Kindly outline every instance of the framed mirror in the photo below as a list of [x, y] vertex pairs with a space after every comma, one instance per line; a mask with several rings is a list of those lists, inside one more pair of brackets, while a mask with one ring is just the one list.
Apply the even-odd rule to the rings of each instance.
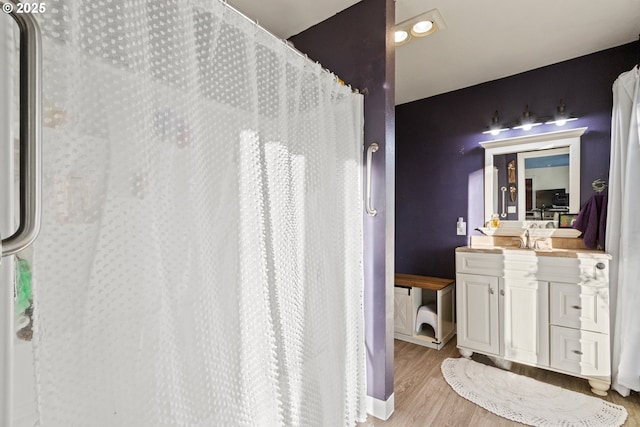
[[560, 214], [571, 214], [579, 212], [580, 202], [580, 137], [588, 128], [584, 127], [555, 132], [481, 142], [485, 150], [484, 181], [485, 222], [489, 221], [493, 214], [498, 214], [501, 221], [557, 221]]

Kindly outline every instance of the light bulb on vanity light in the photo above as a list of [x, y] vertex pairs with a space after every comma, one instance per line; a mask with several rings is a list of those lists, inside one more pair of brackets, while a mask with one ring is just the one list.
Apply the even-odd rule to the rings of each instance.
[[543, 124], [535, 120], [535, 116], [530, 113], [528, 105], [526, 105], [525, 110], [520, 121], [520, 125], [513, 128], [514, 129], [520, 129], [524, 131], [530, 131], [533, 127], [538, 126]]
[[563, 100], [561, 99], [555, 115], [553, 120], [550, 120], [544, 123], [547, 124], [555, 124], [558, 126], [563, 126], [570, 121], [577, 120], [577, 118], [571, 115], [566, 112], [566, 107]]
[[496, 136], [500, 134], [501, 132], [509, 130], [509, 128], [507, 127], [502, 127], [497, 110], [496, 110], [492, 119], [491, 125], [490, 125], [488, 130], [481, 133], [486, 134], [491, 134], [492, 136]]

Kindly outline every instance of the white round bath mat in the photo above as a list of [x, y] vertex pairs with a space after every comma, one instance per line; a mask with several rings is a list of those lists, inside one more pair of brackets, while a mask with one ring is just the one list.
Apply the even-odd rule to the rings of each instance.
[[578, 427], [617, 427], [622, 425], [628, 416], [625, 408], [611, 403], [599, 398], [568, 390], [464, 358], [448, 358], [442, 363], [441, 368], [444, 377], [451, 387], [461, 396], [497, 415], [514, 421], [533, 426], [546, 427]]

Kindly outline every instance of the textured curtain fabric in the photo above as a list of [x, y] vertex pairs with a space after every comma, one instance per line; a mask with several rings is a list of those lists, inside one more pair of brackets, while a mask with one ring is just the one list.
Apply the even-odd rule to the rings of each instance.
[[334, 77], [219, 1], [121, 0], [49, 1], [40, 21], [44, 38], [44, 200], [42, 232], [34, 247], [35, 337], [38, 401], [42, 426], [327, 426], [352, 425], [365, 417], [365, 362], [362, 296], [362, 192], [361, 187], [363, 108], [362, 99]]
[[640, 298], [640, 217], [638, 213], [640, 209], [640, 142], [639, 138], [640, 122], [640, 100], [639, 83], [640, 73], [637, 66], [632, 70], [623, 74], [614, 82], [613, 90], [612, 134], [606, 243], [606, 249], [612, 256], [610, 277], [613, 336], [612, 366], [613, 388], [626, 397], [631, 390], [640, 390]]

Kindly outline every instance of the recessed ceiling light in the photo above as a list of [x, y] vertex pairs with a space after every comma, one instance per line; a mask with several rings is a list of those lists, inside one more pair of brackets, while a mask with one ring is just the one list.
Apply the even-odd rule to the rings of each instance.
[[434, 25], [433, 22], [426, 20], [422, 21], [420, 21], [416, 23], [412, 26], [411, 31], [412, 35], [419, 37], [425, 36], [429, 34], [429, 32], [433, 29]]
[[418, 38], [429, 35], [446, 28], [446, 24], [437, 9], [435, 9], [422, 13], [411, 18], [404, 20], [401, 22], [396, 22], [395, 33], [396, 46], [404, 44], [412, 40], [412, 36]]
[[398, 44], [402, 44], [409, 40], [409, 34], [407, 31], [401, 30], [397, 30], [399, 31], [395, 31], [395, 43]]

